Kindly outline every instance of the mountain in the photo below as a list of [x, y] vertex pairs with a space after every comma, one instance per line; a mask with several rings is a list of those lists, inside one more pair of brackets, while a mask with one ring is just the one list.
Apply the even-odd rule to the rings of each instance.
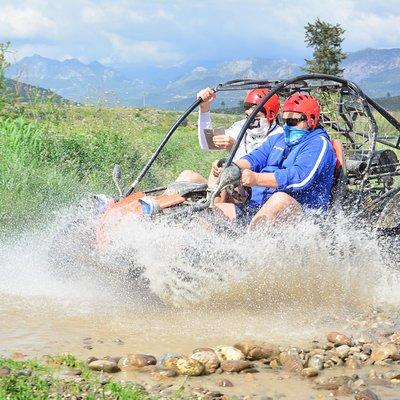
[[[78, 102], [113, 105], [119, 104], [134, 106], [148, 105], [172, 109], [183, 109], [193, 102], [197, 91], [206, 86], [212, 87], [219, 83], [238, 78], [282, 79], [302, 73], [300, 66], [283, 59], [252, 58], [220, 62], [188, 63], [167, 68], [156, 67], [140, 68], [132, 66], [107, 67], [96, 61], [86, 64], [74, 59], [59, 61], [35, 55], [21, 60], [6, 71], [6, 76], [30, 84], [49, 89], [64, 97]], [[356, 82], [370, 97], [385, 97], [389, 94], [395, 96], [400, 94], [400, 49], [366, 49], [349, 54], [343, 63], [345, 77]], [[243, 97], [243, 92], [219, 93], [215, 103], [216, 107], [234, 108]]]
[[349, 53], [347, 59], [342, 63], [345, 70], [345, 77], [356, 82], [370, 97], [385, 97], [387, 93], [394, 94], [400, 94], [400, 48], [388, 49], [373, 49], [369, 48], [358, 52]]
[[26, 57], [9, 67], [6, 71], [6, 76], [10, 78], [54, 91], [60, 95], [78, 102], [85, 103], [96, 103], [100, 102], [113, 105], [119, 102], [130, 105], [141, 104], [143, 92], [154, 89], [152, 87], [137, 79], [129, 79], [114, 69], [103, 65], [96, 61], [85, 64], [76, 59], [70, 59], [63, 61], [54, 60], [36, 55], [30, 57]]

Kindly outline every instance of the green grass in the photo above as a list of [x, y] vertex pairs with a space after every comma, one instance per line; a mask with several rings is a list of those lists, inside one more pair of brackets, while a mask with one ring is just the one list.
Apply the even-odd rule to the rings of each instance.
[[[37, 361], [16, 361], [4, 358], [0, 358], [0, 368], [7, 367], [11, 370], [10, 376], [0, 377], [0, 400], [46, 400], [49, 398], [57, 399], [74, 398], [83, 398], [89, 400], [101, 399], [120, 400], [146, 400], [151, 398], [139, 386], [132, 383], [117, 382], [111, 380], [103, 385], [99, 381], [99, 374], [90, 371], [84, 363], [76, 359], [73, 355], [67, 354], [55, 358], [53, 363], [45, 365]], [[78, 379], [66, 380], [58, 379], [54, 377], [54, 373], [59, 373], [63, 367], [73, 367], [82, 369], [82, 373]], [[21, 371], [25, 371], [25, 375], [21, 374]]]
[[[179, 117], [179, 113], [148, 109], [103, 109], [95, 107], [60, 106], [36, 104], [30, 107], [22, 107], [20, 111], [21, 116], [0, 117], [0, 147], [3, 151], [0, 166], [0, 213], [1, 233], [6, 234], [12, 229], [22, 229], [46, 220], [53, 210], [96, 192], [115, 193], [111, 175], [114, 164], [118, 162], [122, 166], [125, 188], [132, 182], [175, 120]], [[197, 139], [197, 116], [194, 112], [190, 117], [186, 127], [180, 127], [167, 145], [141, 185], [142, 189], [171, 182], [183, 169], [193, 169], [207, 175], [212, 161], [222, 154], [200, 151]], [[232, 116], [215, 116], [215, 125], [229, 126], [236, 118]]]

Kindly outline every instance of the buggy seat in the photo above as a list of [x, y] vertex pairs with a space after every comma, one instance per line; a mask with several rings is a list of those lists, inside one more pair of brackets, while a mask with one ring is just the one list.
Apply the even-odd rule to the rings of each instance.
[[333, 184], [331, 192], [331, 198], [330, 205], [331, 207], [342, 200], [345, 194], [346, 190], [346, 180], [347, 182], [346, 166], [344, 156], [343, 146], [340, 140], [336, 139], [330, 140], [336, 156], [336, 163], [335, 167]]

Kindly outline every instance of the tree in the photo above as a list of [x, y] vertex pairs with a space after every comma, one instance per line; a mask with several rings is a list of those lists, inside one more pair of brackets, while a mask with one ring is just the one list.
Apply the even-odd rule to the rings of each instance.
[[5, 85], [5, 80], [4, 73], [9, 64], [6, 58], [6, 54], [8, 51], [10, 45], [9, 41], [5, 43], [0, 43], [0, 89], [4, 89]]
[[343, 35], [345, 31], [339, 24], [333, 25], [323, 21], [318, 18], [315, 22], [305, 25], [305, 42], [307, 46], [314, 48], [313, 57], [312, 59], [306, 60], [306, 67], [302, 69], [310, 73], [320, 73], [341, 76], [344, 70], [344, 69], [340, 67], [342, 61], [346, 58], [346, 54], [342, 52], [341, 45], [343, 41]]

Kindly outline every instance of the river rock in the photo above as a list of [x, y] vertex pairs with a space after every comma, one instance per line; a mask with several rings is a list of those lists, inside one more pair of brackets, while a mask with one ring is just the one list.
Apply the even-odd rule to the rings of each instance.
[[309, 378], [314, 377], [318, 375], [318, 370], [314, 368], [305, 368], [301, 370], [301, 375]]
[[133, 367], [140, 368], [151, 365], [155, 365], [157, 362], [156, 358], [154, 356], [147, 354], [128, 354], [127, 358], [126, 356], [125, 366], [129, 366]]
[[279, 358], [284, 370], [288, 372], [301, 372], [304, 368], [301, 360], [299, 356], [295, 354], [290, 354], [287, 352], [282, 352]]
[[385, 343], [387, 344], [379, 345], [375, 345], [372, 350], [372, 353], [370, 357], [370, 363], [372, 363], [382, 361], [388, 358], [392, 358], [398, 356], [399, 352], [395, 344], [393, 343]]
[[355, 400], [380, 400], [379, 396], [376, 395], [373, 391], [369, 389], [365, 389], [365, 390], [358, 391], [355, 395]]
[[398, 345], [400, 345], [400, 331], [398, 331], [394, 333], [390, 336], [390, 341], [395, 344]]
[[255, 341], [249, 340], [245, 340], [247, 341], [242, 341], [235, 344], [234, 347], [242, 352], [247, 359], [252, 360], [258, 360], [266, 358], [271, 358], [278, 357], [280, 352], [278, 346], [267, 342], [261, 343]]
[[320, 380], [319, 382], [316, 382], [316, 387], [317, 389], [330, 390], [338, 390], [338, 388], [342, 386], [346, 386], [349, 387], [349, 383], [352, 381], [351, 377], [343, 375], [344, 376], [334, 376], [327, 379]]
[[222, 387], [232, 387], [234, 386], [232, 382], [227, 379], [219, 379], [216, 381], [216, 385]]
[[10, 368], [6, 367], [2, 367], [1, 369], [0, 367], [0, 377], [4, 377], [10, 375], [11, 371]]
[[161, 355], [158, 359], [157, 365], [161, 367], [169, 368], [165, 366], [165, 363], [169, 360], [175, 360], [175, 365], [176, 363], [176, 359], [177, 359], [184, 356], [183, 355], [182, 353], [173, 352], [169, 352]]
[[348, 345], [342, 345], [336, 348], [336, 352], [340, 358], [344, 358], [349, 354], [350, 348]]
[[98, 371], [103, 371], [109, 373], [113, 373], [121, 371], [117, 364], [111, 361], [103, 360], [96, 360], [94, 361], [93, 361], [88, 365], [91, 370]]
[[248, 368], [252, 367], [252, 363], [250, 361], [246, 360], [228, 360], [226, 361], [222, 361], [221, 364], [221, 369], [226, 372], [239, 372]]
[[397, 370], [391, 370], [387, 372], [386, 372], [383, 374], [384, 378], [391, 380], [394, 379], [400, 379], [400, 370], [396, 371]]
[[341, 345], [345, 345], [352, 346], [352, 340], [348, 337], [345, 335], [338, 332], [329, 332], [327, 336], [327, 340], [332, 343]]
[[319, 354], [317, 354], [313, 356], [308, 360], [308, 367], [314, 368], [318, 370], [322, 370], [324, 367], [324, 356]]
[[189, 357], [196, 360], [200, 362], [204, 365], [204, 372], [207, 374], [211, 374], [215, 372], [218, 367], [219, 367], [220, 363], [219, 359], [216, 353], [211, 349], [204, 349], [200, 350], [200, 349], [194, 353]]
[[202, 375], [204, 371], [204, 365], [199, 361], [198, 360], [187, 357], [182, 357], [177, 359], [176, 364], [176, 370], [179, 375], [198, 376]]
[[347, 358], [345, 365], [349, 368], [356, 369], [358, 369], [362, 367], [362, 365], [361, 361], [356, 358], [352, 356], [352, 357]]
[[245, 360], [245, 355], [238, 349], [234, 347], [230, 346], [218, 346], [215, 350], [215, 352], [220, 362], [225, 361], [230, 361]]

